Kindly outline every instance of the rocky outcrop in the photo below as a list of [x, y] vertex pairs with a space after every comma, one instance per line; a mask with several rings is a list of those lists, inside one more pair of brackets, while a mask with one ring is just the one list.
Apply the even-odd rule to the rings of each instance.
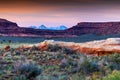
[[[56, 44], [62, 47], [70, 48], [72, 50], [76, 52], [78, 52], [90, 55], [94, 55], [99, 56], [111, 54], [116, 53], [120, 53], [120, 38], [109, 38], [105, 40], [94, 41], [82, 43], [67, 42], [63, 42], [51, 40], [47, 40], [45, 41], [34, 45], [35, 46], [39, 49], [42, 50], [47, 50], [49, 44], [50, 45], [56, 45]], [[25, 46], [21, 48], [31, 48], [33, 45], [29, 45], [31, 46]]]

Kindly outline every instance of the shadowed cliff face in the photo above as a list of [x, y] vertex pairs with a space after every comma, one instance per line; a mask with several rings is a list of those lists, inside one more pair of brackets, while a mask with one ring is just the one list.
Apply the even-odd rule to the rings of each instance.
[[115, 34], [120, 33], [120, 22], [81, 22], [83, 23], [79, 23], [75, 26], [73, 26], [73, 27], [68, 29], [67, 32], [71, 33], [75, 35], [88, 34], [96, 34], [100, 35]]
[[46, 30], [38, 29], [28, 28], [20, 27], [15, 23], [4, 19], [0, 19], [0, 35], [3, 36], [25, 36], [40, 37], [45, 37], [49, 38], [54, 37], [76, 37], [80, 35], [87, 34], [96, 34], [101, 35], [116, 34], [120, 34], [120, 22], [100, 22], [102, 23], [98, 22], [97, 23], [95, 22], [86, 22], [78, 23], [77, 25], [70, 28], [66, 30]]
[[12, 22], [9, 21], [4, 19], [0, 19], [0, 29], [11, 29], [18, 28], [18, 25], [16, 23]]
[[36, 29], [29, 28], [19, 27], [16, 23], [12, 22], [9, 21], [4, 19], [0, 19], [0, 34], [3, 36], [29, 36], [36, 37], [40, 36], [49, 37], [55, 36], [58, 37], [56, 36], [62, 37], [64, 33], [61, 31], [46, 30]]

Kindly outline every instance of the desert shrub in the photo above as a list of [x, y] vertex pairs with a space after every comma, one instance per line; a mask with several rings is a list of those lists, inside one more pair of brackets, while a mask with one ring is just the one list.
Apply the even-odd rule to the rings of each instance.
[[65, 59], [62, 59], [60, 66], [61, 68], [65, 68], [65, 67], [69, 66], [69, 64], [68, 60], [64, 58]]
[[50, 80], [50, 76], [44, 75], [41, 75], [37, 76], [36, 80]]
[[4, 42], [7, 41], [3, 39], [2, 41]]
[[60, 46], [56, 44], [57, 45], [53, 45], [49, 44], [48, 47], [48, 51], [55, 52], [59, 51], [59, 49], [60, 51], [62, 47], [60, 47]]
[[36, 80], [69, 80], [69, 79], [68, 75], [62, 74], [56, 74], [52, 75], [41, 75], [37, 76]]
[[79, 59], [79, 53], [75, 53], [77, 54], [71, 54], [70, 56], [75, 59]]
[[16, 55], [20, 55], [22, 53], [19, 51], [15, 51], [14, 54]]
[[71, 60], [69, 60], [69, 65], [74, 66], [74, 67], [78, 65], [77, 61]]
[[61, 59], [60, 60], [64, 59], [65, 56], [63, 54], [59, 53], [58, 55], [57, 53], [57, 59]]
[[26, 76], [25, 75], [21, 75], [19, 76], [14, 78], [14, 80], [28, 80]]
[[13, 40], [8, 40], [8, 43], [11, 43], [12, 41]]
[[85, 76], [78, 73], [70, 75], [71, 79], [72, 80], [85, 80]]
[[34, 63], [19, 63], [21, 64], [16, 64], [18, 65], [14, 66], [17, 73], [19, 73], [21, 76], [23, 74], [24, 75], [29, 79], [34, 78], [42, 73], [42, 68], [38, 65]]
[[68, 75], [62, 74], [63, 75], [59, 75], [59, 80], [69, 80], [69, 79]]
[[38, 51], [41, 49], [37, 49], [39, 48], [34, 45], [30, 50], [31, 51], [35, 50]]
[[93, 62], [91, 62], [87, 60], [85, 60], [80, 66], [80, 67], [83, 73], [84, 71], [85, 75], [86, 73], [89, 74], [94, 72], [99, 71], [99, 65]]
[[118, 71], [114, 70], [112, 73], [102, 79], [103, 80], [120, 80], [120, 71]]
[[2, 40], [0, 43], [3, 44]]
[[109, 69], [110, 68], [112, 70], [116, 70], [114, 69], [120, 70], [120, 54], [115, 54], [117, 53], [106, 56], [106, 60], [103, 56], [102, 59], [102, 61], [103, 59], [105, 64], [106, 62], [106, 67], [107, 65]]
[[68, 55], [69, 54], [74, 54], [75, 53], [72, 49], [64, 47], [62, 49], [63, 53]]

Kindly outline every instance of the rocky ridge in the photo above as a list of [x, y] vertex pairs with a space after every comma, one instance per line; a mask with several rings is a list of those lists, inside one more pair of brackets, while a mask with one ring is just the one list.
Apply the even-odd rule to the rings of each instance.
[[78, 23], [77, 25], [72, 27], [65, 31], [74, 35], [91, 34], [104, 35], [115, 34], [119, 34], [120, 32], [120, 22], [80, 22], [82, 23]]
[[70, 28], [66, 30], [50, 30], [36, 29], [24, 27], [19, 27], [16, 23], [9, 21], [5, 19], [0, 19], [0, 35], [3, 36], [20, 36], [24, 37], [22, 36], [37, 37], [45, 37], [49, 38], [56, 37], [75, 37], [85, 34], [89, 34], [104, 35], [116, 34], [120, 34], [120, 22], [86, 22], [78, 23], [77, 25]]
[[[58, 45], [64, 47], [69, 48], [76, 52], [79, 52], [84, 53], [90, 55], [94, 55], [99, 56], [115, 53], [120, 53], [120, 38], [109, 38], [105, 40], [92, 41], [83, 43], [66, 42], [57, 41], [51, 40], [44, 40], [46, 41], [33, 45], [39, 48], [37, 49], [43, 50], [47, 50], [47, 49], [49, 45]], [[34, 46], [32, 45], [28, 45], [30, 46], [23, 46], [23, 48], [30, 48]]]

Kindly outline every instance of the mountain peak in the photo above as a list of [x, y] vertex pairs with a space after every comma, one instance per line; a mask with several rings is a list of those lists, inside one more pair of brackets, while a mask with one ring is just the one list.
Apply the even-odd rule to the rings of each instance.
[[63, 25], [62, 24], [59, 28], [63, 30], [67, 29], [67, 27]]
[[44, 25], [42, 25], [37, 28], [41, 29], [46, 29], [48, 28]]
[[5, 19], [0, 18], [0, 22], [11, 22]]
[[63, 25], [55, 27], [47, 27], [44, 25], [42, 25], [38, 27], [36, 26], [30, 26], [30, 28], [38, 29], [42, 29], [51, 30], [66, 30], [67, 28], [67, 27]]
[[18, 25], [16, 23], [9, 21], [5, 19], [0, 18], [0, 28], [18, 28]]

